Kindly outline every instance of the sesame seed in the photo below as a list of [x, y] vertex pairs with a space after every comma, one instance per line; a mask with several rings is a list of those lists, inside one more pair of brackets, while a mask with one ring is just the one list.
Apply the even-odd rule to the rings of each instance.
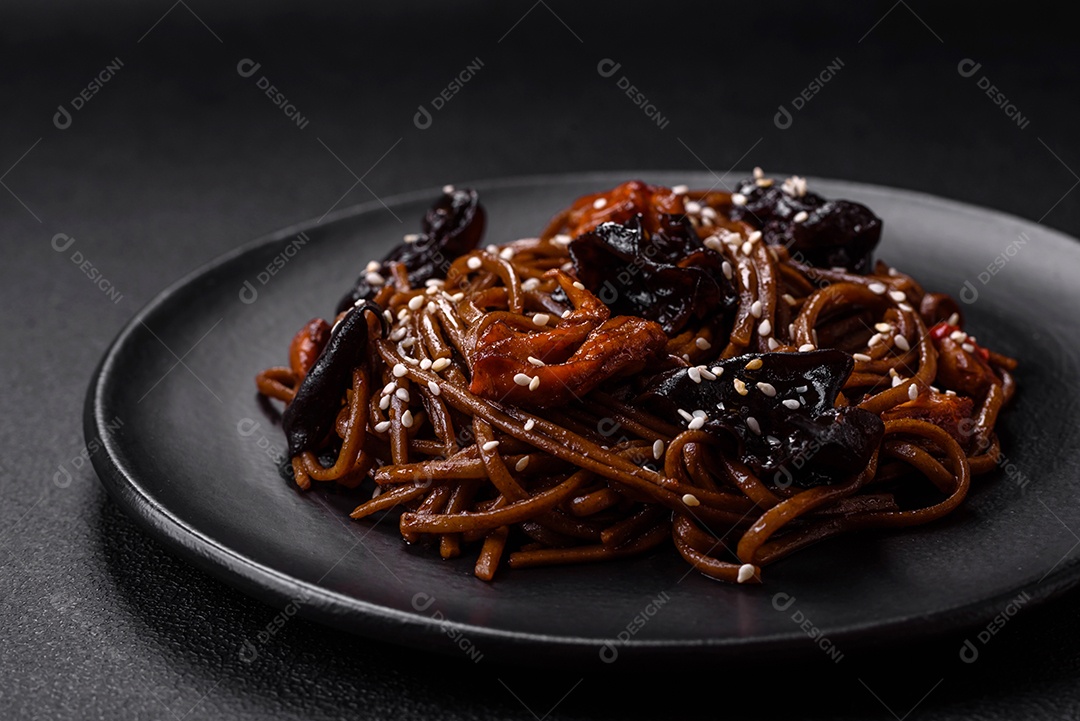
[[772, 397], [776, 395], [776, 390], [774, 386], [766, 382], [759, 382], [755, 385], [762, 393], [769, 397]]
[[546, 366], [545, 365], [544, 361], [530, 355], [527, 359], [529, 363], [535, 366], [540, 367]]
[[433, 395], [438, 396], [441, 394], [441, 389], [439, 385], [435, 381], [429, 380], [427, 385], [429, 390]]
[[701, 214], [704, 219], [713, 220], [717, 217], [717, 212], [711, 207], [706, 206], [701, 209]]
[[789, 409], [795, 410], [800, 408], [801, 404], [799, 400], [795, 399], [786, 399], [782, 401], [782, 402], [785, 407]]
[[860, 353], [856, 353], [852, 355], [854, 360], [861, 362], [868, 362], [872, 361], [872, 357], [868, 355]]
[[695, 417], [689, 422], [687, 426], [689, 430], [699, 430], [705, 425], [706, 419], [702, 417]]
[[408, 308], [411, 310], [416, 311], [420, 309], [424, 304], [424, 300], [423, 296], [418, 295], [410, 299], [408, 303]]
[[755, 370], [761, 368], [764, 362], [759, 358], [754, 358], [749, 361], [744, 367], [749, 370]]
[[902, 310], [908, 312], [913, 312], [913, 308], [909, 304], [901, 302], [897, 306]]
[[741, 207], [745, 205], [747, 201], [746, 196], [740, 193], [734, 193], [731, 197], [731, 201], [733, 205]]
[[529, 375], [522, 373], [518, 373], [514, 375], [513, 379], [516, 384], [520, 386], [528, 386], [532, 379]]
[[800, 393], [804, 393], [808, 390], [808, 386], [804, 385], [795, 388], [795, 392]]
[[788, 305], [793, 306], [797, 303], [797, 300], [791, 295], [787, 293], [783, 293], [781, 297]]
[[405, 410], [401, 417], [401, 421], [402, 425], [406, 428], [411, 428], [413, 424], [414, 420], [413, 415], [410, 410]]
[[562, 313], [560, 317], [565, 319], [566, 318], [570, 316], [572, 312], [569, 308]]
[[399, 378], [404, 376], [408, 373], [407, 368], [403, 363], [396, 363], [392, 371], [394, 376]]
[[541, 380], [539, 376], [533, 377], [528, 386], [530, 391], [534, 391], [540, 386]]
[[893, 328], [891, 324], [883, 322], [880, 322], [875, 324], [874, 328], [878, 331], [882, 333], [887, 333], [891, 332]]
[[536, 289], [540, 285], [540, 281], [536, 278], [529, 278], [521, 283], [522, 290], [527, 291], [531, 291]]
[[902, 302], [906, 300], [906, 294], [902, 291], [894, 290], [889, 292], [889, 297], [893, 300], [897, 302]]
[[700, 212], [702, 208], [701, 204], [695, 201], [690, 201], [685, 203], [685, 209], [686, 213], [693, 214], [701, 213]]
[[408, 308], [404, 307], [398, 310], [397, 317], [398, 320], [405, 320], [409, 315]]
[[946, 396], [956, 397], [958, 395], [957, 394], [954, 390], [948, 389], [944, 391]]
[[748, 391], [745, 384], [741, 379], [736, 378], [733, 380], [733, 384], [736, 390], [739, 394], [744, 396], [748, 394]]
[[955, 312], [950, 315], [951, 316], [947, 319], [946, 324], [955, 326], [959, 324], [960, 320], [959, 313]]
[[744, 420], [749, 429], [757, 435], [761, 435], [761, 430], [759, 422], [753, 416], [749, 416]]
[[758, 187], [762, 187], [766, 188], [772, 186], [774, 181], [770, 178], [755, 178], [755, 183]]
[[685, 420], [689, 421], [693, 420], [694, 416], [681, 408], [676, 410]]
[[881, 283], [877, 282], [872, 282], [867, 287], [872, 293], [880, 295], [885, 294], [887, 290], [887, 286]]
[[761, 239], [762, 235], [761, 231], [755, 230], [748, 235], [748, 242], [754, 243]]
[[412, 337], [409, 337], [402, 340], [400, 344], [402, 348], [408, 349], [413, 347], [416, 343], [416, 339]]
[[908, 387], [908, 396], [911, 401], [917, 400], [919, 393], [917, 384], [913, 383]]
[[384, 395], [381, 399], [379, 403], [380, 409], [385, 410], [389, 407], [391, 400], [391, 395]]
[[958, 342], [962, 342], [967, 339], [967, 335], [964, 331], [960, 330], [956, 330], [951, 333], [949, 337], [953, 340]]
[[804, 352], [808, 352], [813, 351], [817, 348], [814, 344], [810, 343], [806, 343], [799, 346], [797, 351], [801, 353]]
[[537, 313], [532, 316], [532, 320], [535, 325], [543, 327], [547, 325], [550, 320], [550, 315], [546, 313]]
[[695, 344], [699, 349], [704, 350], [708, 350], [711, 348], [711, 344], [706, 338], [702, 337], [695, 338]]
[[751, 314], [756, 318], [760, 318], [762, 314], [762, 304], [760, 300], [755, 300], [752, 304], [750, 310]]
[[430, 369], [432, 365], [432, 360], [425, 358], [420, 361], [420, 367], [422, 370], [426, 370]]
[[657, 439], [654, 443], [652, 449], [653, 457], [657, 460], [661, 459], [664, 455], [665, 449], [665, 445], [663, 440]]
[[722, 264], [722, 271], [725, 277], [730, 280], [733, 274], [731, 263], [725, 260]]
[[405, 362], [411, 365], [419, 365], [419, 361], [413, 357], [406, 356], [402, 357]]
[[872, 348], [883, 341], [883, 336], [879, 333], [875, 333], [868, 341], [868, 347]]
[[454, 193], [455, 189], [453, 185], [449, 184], [443, 186], [442, 192], [447, 195]]
[[681, 195], [686, 194], [689, 190], [689, 186], [681, 184], [672, 187], [671, 190], [673, 194], [677, 195]]
[[704, 379], [711, 381], [716, 380], [716, 375], [711, 372], [703, 366], [699, 366], [698, 369], [699, 372]]
[[499, 441], [493, 440], [487, 442], [483, 444], [482, 449], [486, 452], [490, 452], [496, 449], [500, 445]]
[[527, 454], [518, 460], [515, 465], [515, 471], [521, 472], [525, 470], [529, 464], [530, 458]]
[[894, 339], [894, 345], [902, 351], [906, 352], [910, 350], [910, 343], [905, 337], [901, 335], [897, 335]]
[[383, 317], [386, 319], [387, 323], [393, 323], [394, 315], [388, 310], [383, 310]]
[[531, 431], [535, 425], [535, 421], [532, 419], [528, 419], [524, 425], [524, 431]]
[[692, 381], [697, 384], [701, 384], [702, 377], [698, 368], [692, 367], [687, 370], [687, 374]]
[[365, 268], [365, 272], [376, 272], [381, 269], [382, 265], [379, 261], [372, 260], [367, 263]]
[[562, 234], [557, 234], [551, 238], [552, 242], [563, 245], [567, 245], [572, 242], [572, 238], [570, 235]]
[[419, 234], [412, 233], [410, 234], [406, 234], [402, 237], [405, 243], [414, 243], [419, 240], [420, 237]]
[[748, 255], [752, 252], [753, 248], [753, 243], [748, 240], [743, 243], [741, 247], [741, 251], [744, 255]]
[[375, 286], [380, 286], [385, 284], [385, 278], [379, 273], [374, 271], [366, 273], [365, 279], [368, 284]]
[[767, 338], [767, 346], [770, 351], [774, 351], [781, 346], [776, 340], [771, 336]]
[[756, 179], [764, 177], [764, 173], [763, 169], [759, 166], [755, 166], [753, 170], [753, 177]]
[[382, 391], [382, 395], [387, 395], [391, 394], [395, 391], [398, 386], [397, 381], [391, 381], [385, 385]]
[[700, 501], [697, 497], [693, 495], [688, 493], [682, 497], [682, 501], [686, 506], [691, 507], [696, 507], [700, 505]]
[[695, 418], [706, 418], [707, 420], [707, 415], [705, 411], [699, 409], [693, 411], [691, 415]]
[[715, 366], [710, 369], [712, 373], [718, 377], [722, 375], [724, 371], [724, 368], [720, 366]]
[[737, 582], [741, 584], [753, 579], [756, 571], [755, 566], [748, 564], [744, 564], [738, 569], [737, 578]]
[[482, 260], [477, 256], [471, 256], [467, 261], [467, 267], [470, 269], [475, 270], [479, 269], [482, 265]]
[[391, 424], [389, 421], [383, 421], [376, 424], [374, 428], [376, 432], [382, 433], [388, 430]]
[[594, 209], [600, 209], [604, 208], [607, 204], [607, 200], [604, 198], [598, 198], [592, 204]]
[[799, 211], [793, 218], [793, 222], [798, 223], [802, 223], [808, 219], [808, 213], [805, 211]]
[[407, 403], [410, 399], [410, 395], [408, 390], [404, 388], [399, 388], [395, 392], [396, 397]]
[[768, 336], [772, 331], [772, 325], [769, 319], [765, 319], [761, 321], [758, 327], [758, 331], [759, 335], [764, 336]]
[[975, 349], [974, 345], [970, 343], [962, 343], [961, 348], [968, 353], [974, 353]]
[[902, 384], [906, 380], [901, 376], [895, 375], [892, 380], [891, 386], [895, 388]]
[[431, 368], [434, 372], [439, 372], [446, 368], [451, 363], [450, 359], [443, 357], [445, 358], [439, 358], [433, 361]]
[[458, 292], [450, 296], [450, 299], [455, 302], [460, 302], [464, 297], [464, 292]]
[[441, 279], [435, 278], [430, 278], [425, 281], [425, 285], [431, 287], [441, 287], [445, 285], [445, 281]]
[[579, 281], [574, 281], [572, 285], [573, 285], [573, 287], [579, 290], [585, 290], [585, 288], [584, 284]]

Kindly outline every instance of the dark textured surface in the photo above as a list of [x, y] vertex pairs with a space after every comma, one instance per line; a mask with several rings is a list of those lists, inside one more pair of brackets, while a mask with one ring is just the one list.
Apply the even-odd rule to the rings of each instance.
[[[628, 676], [617, 664], [596, 675], [490, 669], [347, 637], [292, 618], [246, 664], [239, 653], [277, 614], [173, 559], [117, 511], [84, 461], [79, 411], [92, 368], [122, 324], [160, 289], [196, 266], [266, 231], [326, 212], [362, 176], [340, 203], [476, 177], [634, 167], [727, 168], [753, 165], [914, 188], [1011, 212], [1077, 235], [1080, 209], [1071, 193], [1080, 154], [1075, 134], [1078, 42], [1069, 22], [1044, 8], [993, 15], [976, 3], [947, 16], [929, 2], [826, 7], [806, 16], [745, 3], [693, 22], [646, 5], [606, 13], [558, 1], [532, 5], [425, 4], [403, 9], [261, 4], [258, 9], [196, 3], [161, 5], [114, 1], [92, 11], [22, 2], [5, 4], [0, 30], [3, 176], [0, 200], [6, 340], [0, 351], [10, 379], [0, 431], [2, 660], [0, 716], [33, 718], [388, 717], [492, 718], [595, 718], [690, 714], [705, 693], [711, 716], [866, 718], [907, 718], [1059, 718], [1080, 715], [1080, 629], [1074, 593], [1009, 621], [972, 665], [958, 661], [959, 637], [903, 649], [853, 655], [838, 667], [822, 658], [749, 670], [709, 669], [688, 680], [672, 674]], [[63, 131], [52, 125], [53, 114], [117, 56], [124, 65]], [[484, 66], [421, 132], [412, 116], [477, 56]], [[844, 65], [783, 131], [773, 124], [774, 114], [838, 56]], [[261, 74], [271, 79], [310, 122], [299, 130], [255, 86]], [[616, 86], [625, 74], [670, 122], [660, 130]], [[1021, 129], [976, 86], [986, 75], [1030, 121]], [[123, 296], [114, 304], [70, 260], [78, 250]], [[253, 78], [239, 77], [235, 64], [245, 57], [263, 63]], [[595, 71], [603, 57], [623, 63], [610, 79]], [[970, 79], [956, 72], [964, 57], [983, 63]], [[49, 246], [58, 232], [76, 239], [63, 254]]]

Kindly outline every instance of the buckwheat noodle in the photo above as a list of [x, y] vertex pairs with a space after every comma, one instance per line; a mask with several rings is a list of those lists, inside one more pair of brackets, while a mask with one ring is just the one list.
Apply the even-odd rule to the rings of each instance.
[[[409, 543], [432, 542], [443, 559], [473, 553], [476, 577], [490, 581], [500, 569], [603, 561], [637, 555], [670, 543], [690, 566], [711, 577], [730, 582], [761, 582], [761, 568], [822, 539], [857, 531], [924, 524], [940, 519], [964, 501], [974, 476], [994, 469], [1001, 448], [994, 429], [1000, 411], [1015, 393], [1014, 360], [982, 349], [961, 328], [959, 308], [948, 296], [926, 292], [913, 278], [879, 260], [867, 274], [813, 266], [781, 245], [766, 244], [747, 224], [729, 219], [734, 202], [727, 192], [670, 193], [671, 212], [685, 213], [708, 246], [722, 255], [739, 300], [727, 335], [708, 323], [666, 338], [667, 367], [699, 368], [747, 353], [798, 353], [820, 348], [837, 348], [854, 356], [854, 365], [835, 404], [862, 408], [882, 418], [885, 433], [864, 468], [828, 484], [805, 487], [755, 472], [707, 431], [657, 416], [633, 404], [630, 389], [650, 368], [608, 382], [564, 403], [535, 408], [473, 392], [471, 343], [483, 329], [498, 321], [535, 338], [536, 349], [559, 343], [579, 322], [588, 324], [594, 297], [577, 287], [568, 247], [569, 240], [605, 219], [601, 194], [558, 214], [539, 237], [478, 249], [449, 259], [444, 278], [413, 287], [404, 266], [392, 262], [376, 268], [384, 277], [371, 298], [390, 322], [385, 336], [374, 313], [368, 318], [370, 341], [352, 371], [350, 387], [326, 413], [331, 430], [318, 452], [303, 451], [291, 459], [295, 482], [302, 490], [326, 481], [375, 491], [350, 514], [358, 520], [398, 508], [400, 533]], [[260, 394], [290, 404], [328, 329], [310, 325], [297, 336], [289, 366], [269, 368], [256, 377]], [[977, 356], [985, 361], [981, 391], [971, 394], [949, 382], [957, 368], [971, 370]]]

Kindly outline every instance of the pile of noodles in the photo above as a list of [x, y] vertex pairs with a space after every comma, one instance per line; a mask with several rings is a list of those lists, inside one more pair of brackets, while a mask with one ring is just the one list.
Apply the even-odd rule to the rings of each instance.
[[[314, 482], [334, 482], [372, 495], [350, 514], [357, 520], [397, 508], [401, 535], [409, 543], [430, 542], [443, 559], [472, 553], [477, 577], [490, 581], [498, 568], [583, 563], [638, 555], [671, 544], [688, 564], [710, 577], [733, 582], [760, 582], [760, 568], [821, 539], [859, 530], [924, 524], [943, 517], [964, 501], [973, 476], [994, 469], [1000, 447], [993, 426], [1014, 391], [1014, 360], [984, 349], [963, 331], [958, 307], [945, 295], [926, 293], [916, 280], [879, 260], [867, 273], [814, 266], [782, 245], [768, 244], [747, 223], [732, 220], [732, 194], [662, 189], [663, 211], [687, 216], [706, 246], [720, 255], [738, 299], [727, 326], [705, 320], [661, 338], [663, 361], [631, 359], [635, 336], [603, 307], [603, 293], [591, 293], [577, 279], [569, 248], [574, 239], [613, 216], [620, 189], [581, 199], [556, 217], [539, 237], [478, 248], [445, 259], [439, 274], [413, 287], [406, 266], [393, 262], [369, 264], [368, 338], [343, 389], [324, 410], [326, 435], [291, 459], [296, 484], [305, 490]], [[836, 348], [855, 359], [835, 406], [856, 406], [881, 418], [885, 431], [864, 468], [815, 486], [789, 482], [798, 469], [758, 473], [694, 415], [661, 418], [633, 401], [645, 375], [681, 367], [699, 383], [739, 383], [716, 373], [715, 363], [747, 354], [792, 354]], [[296, 335], [287, 367], [269, 368], [257, 377], [259, 392], [289, 404], [325, 345], [330, 324], [315, 320]], [[494, 323], [532, 352], [479, 390], [474, 366]], [[983, 373], [976, 384], [956, 383], [957, 369]], [[560, 363], [544, 362], [549, 348], [560, 348]], [[605, 376], [598, 385], [587, 382], [590, 372]]]

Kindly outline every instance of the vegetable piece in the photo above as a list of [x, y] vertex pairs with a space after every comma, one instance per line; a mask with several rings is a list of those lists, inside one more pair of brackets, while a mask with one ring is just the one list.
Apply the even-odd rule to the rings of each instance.
[[[575, 286], [573, 278], [561, 271], [549, 271], [558, 281], [574, 308], [555, 328], [538, 331], [530, 319], [514, 325], [509, 320], [499, 320], [477, 327], [470, 341], [471, 392], [493, 400], [531, 407], [550, 407], [562, 405], [582, 397], [608, 379], [640, 372], [648, 361], [657, 358], [668, 340], [658, 323], [630, 316], [610, 317], [611, 311], [591, 293]], [[544, 364], [537, 366], [530, 357]]]
[[866, 274], [872, 270], [872, 254], [881, 237], [882, 222], [867, 206], [844, 200], [828, 200], [817, 194], [805, 191], [804, 186], [795, 192], [788, 184], [759, 186], [753, 178], [742, 182], [732, 197], [740, 194], [746, 201], [741, 205], [733, 205], [729, 213], [732, 219], [743, 221], [759, 229], [768, 244], [787, 246], [793, 257], [814, 266], [825, 268], [842, 267], [855, 273]]
[[[384, 257], [381, 266], [396, 262], [405, 265], [411, 287], [421, 287], [427, 279], [444, 278], [454, 258], [473, 250], [478, 244], [485, 228], [486, 214], [474, 189], [454, 189], [443, 195], [425, 215], [422, 222], [422, 232], [397, 246]], [[337, 312], [342, 312], [359, 300], [372, 300], [381, 284], [371, 284], [368, 272], [358, 278], [354, 288], [339, 302]]]
[[569, 249], [576, 273], [581, 282], [616, 313], [637, 316], [658, 322], [668, 335], [678, 335], [688, 324], [731, 314], [737, 306], [737, 291], [722, 271], [723, 257], [716, 251], [706, 248], [686, 218], [665, 214], [658, 217], [656, 230], [650, 233], [643, 229], [642, 216], [634, 216], [624, 224], [612, 222], [604, 223], [570, 242]]
[[365, 313], [370, 313], [378, 319], [385, 334], [386, 322], [378, 305], [368, 301], [359, 301], [348, 310], [331, 331], [329, 340], [298, 388], [294, 398], [286, 408], [282, 417], [282, 425], [287, 437], [291, 458], [305, 451], [316, 451], [334, 424], [338, 410], [351, 382], [353, 368], [366, 363], [365, 352], [367, 347], [369, 327]]
[[302, 327], [295, 335], [290, 345], [289, 355], [290, 367], [298, 379], [302, 379], [310, 370], [330, 338], [331, 326], [324, 320], [320, 318], [314, 318]]
[[680, 410], [693, 416], [697, 410], [705, 413], [704, 429], [726, 444], [761, 477], [784, 486], [793, 481], [801, 487], [837, 483], [864, 469], [884, 434], [884, 425], [877, 415], [855, 407], [835, 407], [837, 397], [854, 365], [851, 355], [837, 350], [821, 350], [803, 353], [774, 353], [748, 354], [720, 361], [707, 371], [717, 378], [696, 383], [687, 367], [668, 371], [656, 377], [637, 401], [669, 421], [685, 427], [689, 423]]

